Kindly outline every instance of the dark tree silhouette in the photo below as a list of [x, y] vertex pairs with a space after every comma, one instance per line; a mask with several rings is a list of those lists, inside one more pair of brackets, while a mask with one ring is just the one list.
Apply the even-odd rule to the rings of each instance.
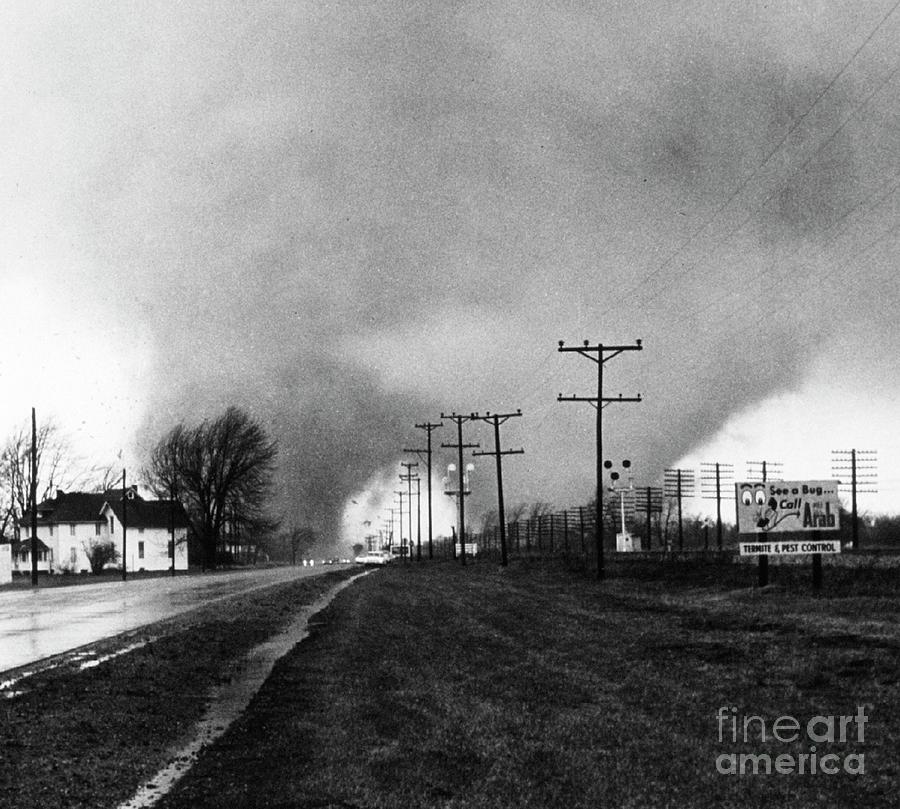
[[173, 497], [181, 501], [187, 513], [191, 528], [201, 545], [204, 567], [215, 567], [218, 549], [226, 527], [250, 535], [271, 530], [274, 523], [266, 516], [265, 505], [271, 489], [277, 454], [277, 442], [269, 439], [263, 427], [242, 410], [231, 406], [222, 416], [191, 427], [179, 424], [163, 436], [152, 452], [145, 476], [149, 486], [160, 497]]

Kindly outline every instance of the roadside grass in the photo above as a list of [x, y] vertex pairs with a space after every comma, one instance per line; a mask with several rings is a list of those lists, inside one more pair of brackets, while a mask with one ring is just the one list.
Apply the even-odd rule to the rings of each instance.
[[350, 568], [271, 587], [220, 602], [197, 611], [127, 633], [114, 639], [90, 646], [103, 654], [135, 642], [149, 641], [144, 647], [80, 672], [76, 663], [32, 675], [14, 686], [17, 696], [0, 700], [0, 806], [21, 809], [84, 807], [114, 807], [131, 796], [140, 782], [156, 773], [168, 760], [169, 751], [190, 734], [193, 725], [203, 714], [211, 688], [228, 677], [231, 662], [290, 622], [299, 605], [310, 603], [337, 582], [358, 572]]
[[[677, 587], [623, 576], [601, 584], [551, 563], [512, 566], [504, 571], [485, 563], [466, 567], [438, 563], [394, 566], [357, 582], [320, 615], [314, 635], [281, 660], [245, 715], [206, 753], [160, 807], [584, 807], [798, 807], [895, 806], [900, 738], [898, 664], [900, 600], [896, 595], [821, 597], [774, 587], [761, 590], [705, 585], [705, 571], [692, 584], [686, 572]], [[812, 752], [805, 725], [813, 716], [855, 715], [860, 705], [870, 719], [861, 743], [852, 724], [848, 741], [818, 744], [817, 754], [864, 754], [865, 774], [723, 775], [716, 768], [721, 754], [807, 755]], [[765, 739], [752, 727], [746, 741], [719, 734], [716, 712], [734, 706], [737, 716], [763, 716], [768, 727]], [[796, 717], [803, 729], [795, 742], [781, 742], [771, 736], [771, 724], [780, 716]]]

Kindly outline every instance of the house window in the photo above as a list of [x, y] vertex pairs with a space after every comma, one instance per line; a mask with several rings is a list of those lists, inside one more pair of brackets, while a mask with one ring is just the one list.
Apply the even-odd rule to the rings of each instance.
[[49, 529], [49, 536], [52, 537], [54, 536], [54, 527], [51, 523], [48, 527]]
[[139, 541], [138, 544], [138, 558], [140, 559], [144, 559], [144, 548], [145, 544], [143, 541]]
[[29, 553], [26, 549], [24, 552], [23, 550], [21, 555], [24, 563], [27, 563], [29, 559]]
[[70, 536], [75, 536], [76, 532], [76, 526], [74, 523], [70, 523]]
[[102, 523], [99, 522], [95, 524], [95, 534], [96, 536], [100, 536], [102, 531]]
[[70, 547], [70, 561], [72, 565], [76, 564], [77, 560], [77, 551], [75, 547]]
[[144, 534], [144, 528], [145, 527], [141, 526], [138, 528], [138, 532], [142, 534], [143, 532]]
[[115, 524], [113, 516], [109, 516], [109, 523], [110, 533], [113, 534], [114, 532], [114, 528]]

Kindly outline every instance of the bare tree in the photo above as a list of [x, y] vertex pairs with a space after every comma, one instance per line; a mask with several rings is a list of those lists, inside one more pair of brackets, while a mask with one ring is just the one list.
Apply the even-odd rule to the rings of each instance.
[[89, 485], [91, 491], [98, 492], [107, 492], [121, 485], [123, 468], [110, 465], [94, 467], [91, 472], [91, 477], [92, 481]]
[[119, 562], [121, 555], [116, 544], [111, 541], [94, 541], [82, 543], [86, 555], [89, 561], [92, 574], [97, 575], [102, 573], [106, 564]]
[[480, 518], [480, 534], [487, 534], [493, 531], [499, 524], [499, 512], [497, 508], [492, 508], [485, 511]]
[[554, 507], [549, 503], [545, 501], [536, 501], [528, 505], [527, 512], [528, 519], [536, 522], [540, 518], [546, 517], [554, 513]]
[[671, 497], [666, 497], [659, 517], [662, 527], [663, 550], [668, 551], [672, 550], [673, 541], [670, 537], [673, 522], [677, 523], [677, 498]]
[[[19, 524], [29, 506], [32, 470], [31, 461], [31, 424], [20, 427], [8, 437], [0, 454], [0, 536], [9, 535], [16, 539], [20, 538]], [[56, 487], [70, 488], [79, 486], [85, 479], [85, 475], [74, 470], [78, 462], [73, 456], [69, 443], [52, 420], [47, 420], [38, 425], [36, 446], [37, 454], [37, 481], [38, 503], [50, 496]]]
[[289, 539], [291, 550], [291, 561], [292, 565], [296, 565], [296, 559], [300, 551], [309, 551], [315, 544], [317, 540], [316, 534], [309, 526], [302, 527], [294, 527], [290, 530]]
[[160, 497], [175, 497], [183, 502], [193, 532], [201, 542], [204, 566], [214, 567], [225, 524], [239, 525], [244, 532], [268, 532], [274, 524], [266, 515], [265, 504], [271, 489], [278, 444], [269, 438], [261, 425], [242, 410], [231, 406], [222, 416], [190, 428], [180, 423], [161, 439], [153, 450], [144, 476], [151, 489]]
[[519, 502], [506, 507], [505, 512], [506, 519], [508, 523], [515, 523], [524, 518], [525, 518], [529, 508], [529, 504], [525, 502]]

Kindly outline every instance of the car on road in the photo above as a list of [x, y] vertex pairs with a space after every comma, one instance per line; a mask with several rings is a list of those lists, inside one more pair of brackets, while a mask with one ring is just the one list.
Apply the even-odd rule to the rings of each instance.
[[355, 562], [359, 564], [370, 565], [384, 565], [390, 563], [392, 560], [391, 555], [385, 551], [370, 551], [355, 557]]

